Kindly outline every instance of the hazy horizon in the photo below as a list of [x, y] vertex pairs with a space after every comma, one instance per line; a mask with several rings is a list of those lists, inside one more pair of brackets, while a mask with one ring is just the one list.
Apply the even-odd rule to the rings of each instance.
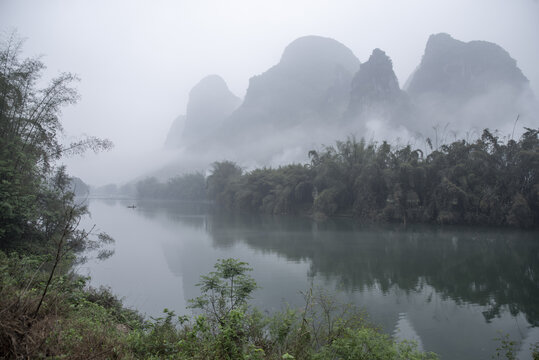
[[20, 1], [0, 0], [0, 31], [9, 32], [15, 29], [25, 40], [24, 56], [43, 55], [43, 61], [47, 66], [44, 78], [50, 78], [64, 71], [78, 74], [82, 81], [76, 85], [82, 97], [79, 103], [64, 109], [62, 119], [67, 141], [85, 134], [108, 138], [115, 143], [115, 148], [109, 152], [64, 160], [70, 173], [93, 185], [126, 182], [166, 163], [174, 155], [163, 151], [164, 142], [173, 120], [179, 115], [184, 114], [190, 89], [208, 74], [219, 74], [233, 93], [243, 99], [250, 78], [263, 72], [278, 63], [284, 48], [295, 39], [307, 35], [318, 35], [335, 39], [351, 49], [363, 64], [375, 48], [380, 48], [390, 56], [401, 88], [420, 61], [429, 35], [444, 32], [461, 41], [484, 40], [498, 44], [508, 51], [528, 79], [535, 94], [539, 95], [539, 40], [539, 2], [531, 0], [503, 1], [410, 1], [398, 4], [390, 1], [299, 1], [292, 3], [281, 1], [264, 2], [234, 1], [219, 3], [208, 1], [158, 1], [154, 2], [132, 1]]

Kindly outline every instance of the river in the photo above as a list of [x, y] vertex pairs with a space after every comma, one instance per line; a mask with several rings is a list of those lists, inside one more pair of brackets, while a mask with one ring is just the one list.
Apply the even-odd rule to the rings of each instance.
[[[362, 226], [349, 219], [331, 219], [319, 224], [307, 218], [212, 214], [207, 205], [166, 202], [90, 199], [89, 204], [91, 216], [83, 220], [86, 229], [96, 223], [96, 229], [106, 232], [115, 239], [114, 255], [103, 261], [92, 259], [79, 267], [79, 273], [92, 276], [92, 286], [110, 286], [114, 293], [124, 298], [125, 304], [150, 316], [160, 316], [164, 308], [172, 309], [178, 314], [186, 314], [187, 301], [199, 295], [197, 284], [200, 275], [210, 272], [217, 259], [233, 257], [249, 263], [253, 270], [251, 274], [260, 287], [253, 295], [252, 304], [267, 312], [304, 305], [302, 291], [322, 289], [333, 294], [340, 301], [354, 304], [365, 309], [371, 320], [392, 336], [416, 340], [422, 349], [439, 353], [442, 359], [490, 359], [500, 344], [495, 339], [503, 333], [520, 342], [519, 358], [530, 358], [529, 345], [539, 341], [539, 232], [494, 228], [414, 226]], [[126, 207], [133, 203], [137, 205], [134, 209]]]

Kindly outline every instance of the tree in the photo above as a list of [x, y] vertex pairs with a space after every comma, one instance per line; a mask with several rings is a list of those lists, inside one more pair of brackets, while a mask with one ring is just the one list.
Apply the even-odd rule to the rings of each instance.
[[[77, 91], [72, 84], [79, 79], [71, 73], [63, 73], [55, 78], [44, 88], [39, 88], [38, 84], [45, 66], [39, 58], [20, 59], [20, 55], [23, 43], [13, 32], [0, 46], [0, 248], [19, 247], [23, 244], [35, 242], [43, 243], [52, 238], [53, 234], [62, 228], [57, 226], [59, 218], [66, 214], [65, 209], [78, 206], [72, 201], [61, 201], [61, 193], [67, 191], [66, 183], [59, 184], [56, 180], [64, 179], [64, 170], [55, 168], [54, 163], [62, 156], [75, 154], [90, 150], [97, 151], [112, 148], [110, 140], [88, 137], [64, 146], [59, 142], [62, 131], [60, 120], [61, 110], [64, 106], [75, 103], [79, 97]], [[53, 207], [55, 202], [63, 206]], [[76, 216], [72, 221], [78, 221]]]
[[252, 277], [246, 274], [252, 270], [246, 262], [242, 262], [236, 259], [230, 258], [228, 259], [220, 259], [213, 267], [217, 270], [205, 275], [201, 276], [201, 281], [196, 285], [201, 287], [202, 295], [190, 301], [191, 303], [190, 307], [201, 309], [220, 325], [224, 325], [232, 311], [245, 306], [252, 293], [257, 287], [256, 283]]
[[[79, 228], [80, 219], [83, 215], [88, 214], [88, 210], [85, 204], [78, 204], [74, 202], [75, 195], [71, 190], [71, 179], [67, 175], [64, 167], [60, 167], [52, 179], [52, 183], [43, 206], [45, 212], [43, 216], [44, 220], [43, 223], [44, 227], [40, 230], [46, 240], [52, 255], [51, 267], [48, 278], [37, 306], [33, 314], [34, 319], [37, 316], [43, 302], [59, 265], [68, 255], [74, 251], [80, 253], [89, 250], [101, 249], [103, 245], [109, 244], [114, 241], [108, 234], [104, 233], [93, 234], [93, 229], [87, 230]], [[113, 252], [106, 250], [101, 250], [98, 257], [103, 258], [110, 256]]]
[[67, 175], [63, 166], [56, 167], [54, 162], [63, 156], [75, 154], [90, 150], [96, 151], [112, 148], [112, 142], [90, 136], [62, 147], [59, 139], [62, 132], [60, 120], [61, 109], [66, 105], [73, 104], [78, 100], [78, 93], [72, 85], [78, 79], [74, 74], [64, 73], [55, 78], [43, 89], [37, 87], [45, 66], [38, 58], [20, 59], [22, 43], [13, 32], [0, 47], [0, 248], [16, 248], [51, 254], [52, 260], [48, 271], [48, 278], [38, 303], [31, 317], [35, 319], [41, 308], [59, 265], [71, 252], [97, 248], [113, 240], [106, 234], [95, 234], [78, 228], [81, 217], [87, 213], [87, 207], [83, 204], [76, 203], [71, 186], [71, 178]]
[[243, 171], [236, 163], [229, 161], [223, 161], [213, 163], [213, 170], [211, 175], [207, 179], [207, 191], [209, 198], [213, 200], [222, 207], [231, 209], [233, 206], [233, 196], [234, 198], [233, 187], [240, 178]]

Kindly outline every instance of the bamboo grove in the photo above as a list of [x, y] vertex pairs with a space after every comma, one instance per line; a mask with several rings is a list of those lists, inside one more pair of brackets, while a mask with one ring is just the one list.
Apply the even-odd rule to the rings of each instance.
[[385, 142], [379, 144], [348, 138], [322, 150], [309, 152], [310, 164], [283, 166], [275, 169], [263, 168], [244, 173], [238, 165], [228, 161], [213, 163], [213, 173], [207, 178], [207, 194], [221, 209], [272, 214], [311, 214], [319, 218], [338, 215], [349, 215], [363, 221], [410, 223], [415, 222], [450, 224], [475, 224], [525, 227], [535, 227], [539, 222], [539, 129], [527, 128], [519, 140], [505, 140], [488, 130], [484, 130], [480, 138], [472, 142], [461, 140], [439, 147], [425, 156], [421, 150], [413, 150], [411, 146], [396, 148]]

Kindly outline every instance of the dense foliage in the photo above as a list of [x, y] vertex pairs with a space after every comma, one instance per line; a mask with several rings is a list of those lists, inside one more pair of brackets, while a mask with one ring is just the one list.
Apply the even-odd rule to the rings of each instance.
[[[5, 253], [0, 253], [2, 258], [0, 291], [2, 300], [0, 328], [0, 353], [13, 357], [20, 357], [19, 348], [20, 344], [32, 349], [33, 330], [45, 331], [40, 326], [42, 317], [58, 304], [54, 294], [68, 295], [71, 290], [57, 286], [75, 259], [75, 253], [98, 248], [112, 240], [107, 234], [96, 234], [78, 227], [81, 217], [87, 213], [86, 205], [76, 202], [72, 189], [72, 181], [62, 166], [55, 166], [55, 161], [64, 155], [79, 153], [88, 149], [94, 150], [107, 149], [112, 145], [109, 141], [91, 137], [66, 145], [59, 143], [62, 130], [59, 118], [61, 108], [76, 101], [78, 97], [76, 90], [70, 85], [77, 78], [70, 74], [62, 74], [53, 80], [43, 89], [37, 88], [45, 65], [38, 59], [19, 59], [22, 43], [14, 33], [0, 48], [0, 250], [17, 251], [25, 255], [12, 254], [6, 259]], [[33, 273], [26, 272], [25, 264], [34, 264]], [[99, 255], [106, 256], [111, 251], [105, 251]], [[49, 317], [47, 321], [55, 321]], [[39, 281], [38, 287], [34, 281]]]
[[283, 214], [309, 212], [318, 218], [348, 213], [363, 221], [420, 222], [447, 224], [482, 224], [530, 227], [539, 225], [539, 129], [527, 129], [520, 139], [504, 141], [488, 130], [484, 130], [482, 136], [472, 143], [462, 140], [444, 145], [425, 156], [421, 150], [413, 150], [410, 145], [396, 149], [386, 142], [377, 144], [351, 138], [319, 151], [310, 151], [311, 163], [306, 165], [290, 165], [273, 169], [259, 169], [243, 174], [238, 166], [230, 162], [215, 163], [212, 175], [207, 178], [209, 196], [222, 208], [229, 210], [275, 214]]
[[51, 239], [56, 238], [80, 218], [87, 209], [75, 203], [70, 187], [70, 181], [63, 167], [55, 167], [54, 162], [62, 156], [87, 150], [107, 149], [112, 146], [109, 141], [91, 137], [66, 145], [59, 143], [62, 127], [58, 117], [63, 106], [76, 102], [79, 96], [71, 84], [78, 79], [72, 74], [64, 73], [55, 78], [44, 88], [37, 88], [45, 65], [38, 59], [20, 59], [22, 43], [13, 33], [0, 48], [0, 248], [26, 247], [31, 246], [46, 247]]
[[30, 327], [25, 327], [18, 319], [23, 318], [29, 319], [46, 281], [46, 274], [38, 271], [45, 258], [37, 256], [7, 255], [0, 251], [0, 317], [0, 352], [8, 358], [31, 358], [108, 359], [112, 358], [133, 359], [344, 359], [436, 359], [436, 354], [420, 352], [413, 343], [397, 343], [367, 321], [363, 313], [352, 307], [339, 304], [323, 292], [315, 294], [310, 291], [305, 294], [305, 306], [301, 309], [288, 309], [268, 316], [248, 306], [247, 301], [256, 284], [249, 274], [246, 264], [234, 259], [220, 260], [216, 265], [216, 271], [200, 278], [201, 296], [192, 301], [193, 308], [200, 309], [198, 316], [178, 316], [165, 308], [163, 317], [145, 320], [134, 311], [127, 309], [106, 289], [85, 289], [85, 279], [64, 275], [55, 277], [50, 290], [50, 297]]
[[485, 128], [481, 137], [472, 142], [461, 140], [432, 149], [428, 155], [418, 149], [414, 150], [411, 146], [393, 147], [386, 142], [378, 144], [350, 138], [318, 151], [309, 151], [310, 164], [295, 164], [273, 168], [261, 168], [246, 172], [233, 161], [214, 162], [211, 174], [206, 178], [200, 173], [182, 175], [161, 183], [153, 177], [136, 183], [137, 197], [190, 201], [213, 200], [221, 210], [251, 213], [280, 214], [309, 214], [318, 219], [338, 215], [352, 216], [362, 221], [417, 223], [502, 225], [527, 228], [539, 225], [539, 129], [527, 129], [519, 140], [505, 140]]

